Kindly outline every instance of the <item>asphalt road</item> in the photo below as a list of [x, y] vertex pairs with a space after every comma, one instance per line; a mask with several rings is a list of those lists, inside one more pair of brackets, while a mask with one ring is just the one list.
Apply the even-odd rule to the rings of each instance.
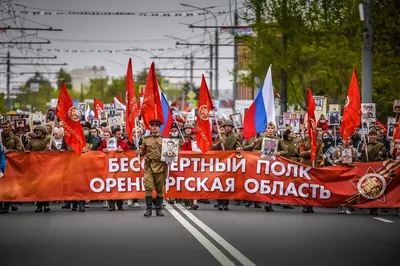
[[303, 214], [300, 207], [287, 211], [278, 206], [274, 206], [275, 212], [267, 213], [262, 209], [246, 208], [242, 206], [232, 206], [230, 211], [219, 211], [211, 205], [200, 204], [200, 209], [196, 211], [188, 211], [181, 205], [167, 205], [164, 211], [166, 217], [143, 218], [144, 209], [142, 201], [140, 209], [131, 209], [126, 206], [124, 211], [109, 212], [98, 204], [94, 204], [84, 213], [62, 210], [60, 205], [53, 204], [51, 213], [33, 213], [34, 206], [27, 204], [20, 206], [18, 211], [7, 214], [0, 215], [0, 266], [38, 265], [42, 266], [85, 265], [107, 266], [130, 265], [292, 265], [352, 265], [399, 265], [400, 235], [400, 216], [396, 216], [393, 211], [375, 216], [369, 216], [367, 211], [356, 211], [351, 215], [338, 215], [335, 209], [316, 208], [315, 214]]

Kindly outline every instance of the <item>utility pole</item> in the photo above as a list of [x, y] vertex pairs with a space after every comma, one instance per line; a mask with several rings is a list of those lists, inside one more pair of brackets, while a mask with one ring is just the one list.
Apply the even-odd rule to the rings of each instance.
[[209, 85], [211, 97], [213, 97], [213, 49], [212, 49], [213, 47], [211, 43], [209, 48], [210, 50], [210, 69], [209, 76], [210, 74]]
[[[182, 6], [184, 6], [197, 9], [200, 10], [202, 10], [209, 13], [214, 17], [215, 23], [215, 54], [216, 58], [215, 71], [215, 97], [218, 101], [219, 95], [219, 64], [218, 60], [219, 54], [219, 40], [218, 25], [218, 21], [216, 16], [213, 12], [208, 9], [210, 8], [204, 8], [186, 4], [181, 3]], [[190, 25], [189, 28], [195, 28], [195, 26]]]
[[[219, 100], [219, 59], [218, 61], [219, 53], [219, 35], [218, 31], [219, 31], [216, 27], [215, 31], [215, 54], [216, 58], [215, 67], [215, 96], [216, 100]], [[216, 26], [217, 26], [217, 21], [215, 18], [216, 22]]]
[[9, 112], [12, 108], [11, 103], [10, 86], [10, 74], [11, 70], [10, 63], [10, 52], [8, 49], [7, 56], [7, 88], [6, 105], [7, 109]]
[[[235, 102], [238, 98], [238, 54], [238, 49], [237, 45], [238, 45], [236, 36], [234, 34], [234, 59], [233, 78], [233, 99]], [[234, 26], [237, 27], [239, 23], [239, 20], [237, 6], [237, 0], [235, 0], [234, 22]]]
[[371, 4], [371, 0], [364, 0], [362, 6], [360, 9], [360, 17], [364, 22], [365, 27], [364, 28], [363, 36], [362, 59], [362, 103], [372, 103], [372, 87], [373, 79], [372, 75], [373, 75], [372, 71], [373, 61], [372, 51], [373, 43], [373, 35], [372, 18], [370, 12]]
[[[285, 69], [282, 65], [280, 70], [281, 74], [281, 85], [280, 96], [281, 114], [287, 111], [287, 74]], [[287, 0], [282, 0], [282, 17], [285, 24], [281, 29], [281, 39], [283, 51], [283, 59], [285, 63], [286, 61], [287, 41], [286, 29], [287, 13]]]
[[[9, 49], [7, 53], [7, 58], [6, 56], [7, 61], [5, 64], [0, 62], [0, 65], [7, 65], [7, 85], [6, 106], [8, 111], [11, 111], [12, 107], [11, 97], [10, 92], [10, 81], [11, 69], [11, 65], [33, 65], [37, 66], [52, 65], [57, 65], [55, 64], [43, 64], [21, 63], [13, 64], [9, 61], [12, 59], [34, 59], [28, 57], [22, 58], [24, 57], [17, 57], [11, 58], [10, 51], [11, 45], [17, 45], [26, 44], [30, 45], [37, 44], [49, 44], [52, 42], [48, 41], [42, 42], [38, 41], [34, 42], [30, 41], [21, 41], [17, 42], [9, 41], [0, 42], [0, 45], [9, 45]], [[21, 31], [62, 31], [62, 29], [55, 29], [51, 27], [47, 28], [36, 28], [16, 27], [7, 26], [5, 27], [0, 27], [0, 31], [14, 30]], [[53, 58], [45, 57], [35, 57], [35, 59], [56, 59], [57, 57]], [[36, 102], [36, 97], [35, 98], [35, 104]]]
[[194, 78], [193, 74], [194, 62], [193, 58], [193, 54], [192, 53], [190, 60], [190, 78], [191, 90], [195, 89], [194, 88], [194, 82], [193, 78]]
[[105, 79], [101, 78], [101, 100], [104, 104], [104, 80]]
[[80, 87], [80, 94], [81, 92], [80, 97], [80, 101], [83, 102], [84, 100], [83, 86], [83, 82], [82, 81], [80, 85], [81, 89]]

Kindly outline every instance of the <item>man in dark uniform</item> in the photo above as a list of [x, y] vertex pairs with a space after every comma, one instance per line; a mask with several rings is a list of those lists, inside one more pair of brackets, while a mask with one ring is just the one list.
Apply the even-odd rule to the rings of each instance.
[[[272, 155], [278, 156], [282, 156], [286, 157], [288, 153], [287, 149], [283, 141], [283, 140], [276, 136], [276, 128], [273, 122], [269, 122], [267, 125], [265, 135], [259, 136], [255, 142], [255, 146], [253, 150], [254, 151], [261, 151], [263, 139], [266, 138], [274, 139], [278, 141], [278, 145], [276, 153]], [[274, 211], [273, 210], [271, 203], [266, 202], [266, 206], [263, 208], [268, 212]]]
[[[0, 136], [1, 140], [0, 142], [4, 145], [6, 154], [13, 152], [22, 152], [25, 150], [23, 144], [18, 136], [14, 135], [12, 131], [11, 122], [7, 119], [3, 124], [3, 131]], [[16, 205], [9, 202], [0, 202], [0, 214], [3, 213], [9, 213], [10, 205], [13, 212], [19, 209]]]
[[149, 217], [152, 215], [152, 193], [155, 188], [157, 194], [156, 201], [156, 216], [164, 216], [162, 211], [162, 207], [167, 166], [165, 162], [161, 161], [162, 143], [162, 137], [160, 134], [160, 127], [162, 123], [159, 119], [154, 119], [150, 121], [151, 130], [151, 134], [145, 137], [141, 146], [140, 152], [140, 156], [145, 156], [144, 175], [144, 181], [146, 201], [146, 211], [144, 216]]
[[[368, 145], [364, 144], [363, 144], [361, 157], [361, 161], [364, 162], [371, 162], [382, 161], [386, 160], [387, 156], [387, 152], [384, 144], [380, 142], [377, 141], [377, 132], [375, 128], [371, 128], [369, 132], [369, 141]], [[378, 215], [378, 209], [376, 208], [371, 208], [370, 210], [370, 214], [373, 215]]]
[[[212, 147], [213, 150], [223, 150], [227, 151], [231, 150], [235, 150], [238, 152], [242, 151], [241, 147], [240, 138], [237, 134], [233, 132], [233, 122], [230, 120], [226, 120], [223, 124], [225, 131], [224, 133], [221, 133], [221, 139], [218, 139], [217, 142]], [[218, 200], [218, 210], [229, 210], [229, 200]]]

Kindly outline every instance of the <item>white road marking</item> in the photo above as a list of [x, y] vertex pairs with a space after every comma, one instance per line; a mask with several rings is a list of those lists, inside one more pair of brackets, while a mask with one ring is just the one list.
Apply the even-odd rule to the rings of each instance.
[[388, 220], [383, 218], [377, 217], [373, 217], [373, 219], [375, 219], [385, 223], [394, 223], [394, 221]]
[[185, 214], [189, 219], [203, 230], [220, 245], [225, 249], [235, 258], [244, 265], [249, 266], [257, 266], [253, 262], [246, 257], [238, 250], [219, 235], [205, 224], [189, 211], [179, 204], [175, 205], [175, 206]]
[[209, 240], [198, 230], [192, 225], [177, 211], [169, 204], [167, 202], [165, 207], [178, 222], [180, 222], [183, 227], [184, 227], [199, 241], [223, 266], [235, 266], [235, 264], [225, 255]]

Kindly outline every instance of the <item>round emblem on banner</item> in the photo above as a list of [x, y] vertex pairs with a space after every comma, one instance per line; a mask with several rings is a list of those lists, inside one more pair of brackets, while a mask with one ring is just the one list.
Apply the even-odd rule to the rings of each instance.
[[200, 118], [200, 119], [205, 120], [209, 120], [209, 112], [208, 107], [207, 105], [203, 105], [198, 108], [198, 114]]
[[386, 181], [383, 176], [380, 175], [376, 173], [371, 173], [364, 176], [358, 181], [357, 188], [360, 194], [367, 199], [373, 200], [378, 198], [382, 196], [385, 190], [387, 185]]
[[73, 121], [75, 121], [75, 122], [80, 120], [76, 109], [73, 105], [68, 111], [68, 114], [67, 114], [69, 118]]

